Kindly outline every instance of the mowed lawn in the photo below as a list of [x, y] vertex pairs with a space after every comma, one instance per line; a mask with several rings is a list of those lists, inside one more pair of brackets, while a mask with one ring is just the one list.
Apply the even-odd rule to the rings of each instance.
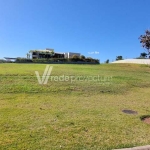
[[[117, 148], [123, 148], [146, 145], [150, 144], [150, 126], [140, 120], [140, 117], [144, 115], [150, 115], [150, 66], [146, 65], [122, 64], [83, 65], [49, 65], [54, 67], [53, 68], [48, 84], [40, 85], [37, 80], [35, 73], [35, 71], [39, 71], [39, 74], [42, 75], [46, 66], [45, 64], [0, 64], [0, 146], [0, 150], [55, 150], [59, 149], [78, 150], [109, 150]], [[137, 114], [126, 114], [121, 111], [127, 109], [137, 111]], [[67, 80], [62, 80], [64, 76]]]

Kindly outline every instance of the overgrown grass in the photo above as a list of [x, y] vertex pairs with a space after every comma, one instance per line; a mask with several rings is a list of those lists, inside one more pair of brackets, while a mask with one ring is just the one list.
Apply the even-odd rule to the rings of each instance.
[[[0, 64], [0, 145], [0, 149], [21, 149], [30, 149], [34, 150], [41, 149], [47, 150], [52, 149], [74, 149], [72, 150], [84, 149], [88, 150], [94, 149], [106, 150], [117, 148], [131, 147], [141, 145], [146, 145], [150, 143], [150, 126], [142, 122], [140, 117], [146, 115], [150, 115], [150, 103], [149, 99], [150, 83], [150, 70], [149, 66], [142, 65], [124, 64], [89, 65], [53, 65], [53, 68], [51, 76], [75, 76], [77, 80], [73, 81], [61, 82], [49, 79], [48, 85], [39, 85], [34, 71], [39, 71], [40, 75], [42, 75], [46, 65], [34, 64]], [[138, 115], [131, 115], [122, 113], [122, 109], [130, 109], [138, 112]], [[101, 81], [93, 80], [87, 80], [81, 81], [82, 78], [92, 76], [99, 76]]]

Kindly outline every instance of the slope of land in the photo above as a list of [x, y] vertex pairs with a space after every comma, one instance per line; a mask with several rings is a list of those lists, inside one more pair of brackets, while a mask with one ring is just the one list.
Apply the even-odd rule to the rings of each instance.
[[[85, 65], [53, 65], [53, 70], [47, 84], [43, 85], [39, 84], [35, 75], [35, 71], [39, 71], [39, 74], [42, 75], [46, 65], [40, 64], [0, 64], [0, 145], [0, 149], [30, 149], [34, 150], [41, 149], [47, 150], [54, 149], [66, 149], [70, 150], [85, 149], [101, 149], [105, 150], [138, 146], [147, 145], [150, 143], [150, 126], [140, 120], [140, 117], [144, 115], [150, 115], [150, 100], [149, 96], [150, 86], [150, 69], [148, 65], [126, 64]], [[121, 111], [125, 109], [132, 110], [138, 112], [135, 114], [126, 114]], [[66, 79], [62, 80], [64, 76]]]

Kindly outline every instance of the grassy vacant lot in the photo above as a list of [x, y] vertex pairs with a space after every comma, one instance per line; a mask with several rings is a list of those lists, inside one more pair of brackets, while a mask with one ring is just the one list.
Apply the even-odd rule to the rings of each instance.
[[[34, 71], [39, 71], [40, 75], [42, 75], [46, 65], [40, 64], [0, 64], [0, 145], [0, 149], [15, 150], [46, 150], [69, 149], [76, 150], [80, 149], [89, 150], [93, 149], [102, 150], [111, 149], [146, 145], [150, 143], [150, 125], [141, 122], [140, 117], [143, 115], [150, 115], [150, 67], [146, 65], [120, 64], [92, 65], [53, 65], [53, 68], [51, 76], [72, 76], [76, 77], [72, 84], [70, 80], [66, 82], [49, 79], [48, 84], [46, 85], [39, 85]], [[138, 115], [130, 115], [122, 112], [123, 109], [130, 109], [138, 112]], [[83, 79], [87, 76], [98, 76], [99, 74], [100, 80], [98, 81], [96, 77], [92, 80]]]

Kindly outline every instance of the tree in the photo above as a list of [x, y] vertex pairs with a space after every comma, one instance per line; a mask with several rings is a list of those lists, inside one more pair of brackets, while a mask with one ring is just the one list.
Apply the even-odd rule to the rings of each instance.
[[92, 57], [88, 57], [86, 58], [92, 60], [93, 58]]
[[85, 59], [85, 56], [83, 55], [80, 56], [81, 59]]
[[93, 60], [93, 58], [89, 57], [87, 57], [86, 60], [86, 62], [92, 62]]
[[150, 31], [148, 30], [146, 30], [144, 35], [142, 35], [139, 37], [140, 41], [140, 42], [144, 48], [146, 48], [148, 52], [149, 55], [150, 53]]
[[73, 55], [72, 58], [75, 59], [79, 59], [79, 56], [75, 55]]
[[74, 55], [70, 58], [75, 61], [81, 60], [80, 59], [80, 57], [78, 55]]
[[121, 60], [123, 60], [123, 57], [121, 56], [116, 56], [116, 61]]
[[27, 55], [27, 59], [30, 59], [30, 54], [29, 53], [25, 54]]
[[140, 54], [141, 59], [142, 58], [146, 58], [147, 54], [147, 53], [144, 52]]
[[105, 63], [109, 63], [109, 59], [108, 58], [105, 62]]

